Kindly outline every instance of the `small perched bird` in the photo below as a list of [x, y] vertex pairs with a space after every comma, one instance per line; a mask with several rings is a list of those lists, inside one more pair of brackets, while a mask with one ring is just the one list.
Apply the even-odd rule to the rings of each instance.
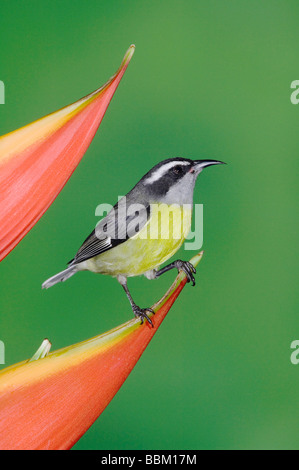
[[195, 285], [194, 275], [196, 271], [192, 264], [186, 261], [178, 260], [160, 269], [157, 269], [178, 251], [190, 231], [192, 214], [194, 186], [199, 173], [207, 166], [224, 163], [216, 160], [192, 160], [184, 158], [171, 158], [161, 162], [151, 169], [134, 187], [128, 194], [121, 199], [99, 223], [70, 262], [68, 268], [52, 277], [43, 283], [42, 288], [48, 288], [59, 282], [67, 280], [77, 272], [87, 270], [97, 273], [106, 274], [116, 278], [123, 287], [130, 302], [134, 315], [141, 319], [142, 324], [145, 318], [153, 327], [152, 322], [148, 314], [154, 312], [149, 308], [141, 308], [135, 304], [127, 286], [127, 278], [144, 274], [149, 279], [156, 279], [164, 273], [174, 268], [185, 272], [188, 281]]

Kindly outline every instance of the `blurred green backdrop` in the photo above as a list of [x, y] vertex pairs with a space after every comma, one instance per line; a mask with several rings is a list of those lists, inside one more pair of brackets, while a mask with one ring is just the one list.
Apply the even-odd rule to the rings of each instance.
[[[116, 202], [118, 195], [125, 194], [148, 169], [162, 159], [172, 156], [221, 159], [230, 165], [209, 168], [199, 177], [194, 201], [204, 203], [204, 258], [198, 270], [196, 289], [186, 288], [129, 378], [100, 418], [76, 445], [75, 449], [194, 449], [299, 448], [298, 367], [290, 363], [290, 343], [299, 336], [297, 283], [298, 279], [297, 219], [298, 137], [299, 107], [290, 103], [290, 83], [298, 78], [299, 1], [201, 1], [31, 0], [0, 0], [0, 78], [6, 85], [6, 104], [0, 107], [0, 134], [4, 134], [76, 100], [104, 83], [116, 70], [128, 46], [135, 42], [136, 52], [90, 148], [70, 181], [40, 222], [2, 263], [0, 269], [1, 287], [0, 338], [6, 344], [6, 365], [31, 357], [44, 337], [49, 337], [56, 349], [106, 331], [132, 317], [129, 305], [118, 283], [111, 278], [84, 273], [45, 292], [40, 287], [43, 281], [64, 267], [96, 223], [95, 208], [101, 202]], [[154, 283], [142, 278], [131, 279], [130, 286], [137, 302], [148, 306], [163, 294], [175, 275], [170, 273]], [[187, 260], [193, 253], [188, 251], [179, 255]]]

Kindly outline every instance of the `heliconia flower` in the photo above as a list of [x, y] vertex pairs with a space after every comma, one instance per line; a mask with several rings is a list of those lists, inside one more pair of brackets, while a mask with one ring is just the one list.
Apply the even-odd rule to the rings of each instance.
[[98, 128], [116, 89], [127, 68], [135, 49], [133, 44], [128, 50], [116, 74], [103, 86], [75, 103], [38, 120], [22, 128], [0, 137], [0, 261], [10, 252], [35, 224], [55, 199], [77, 166], [92, 140]]
[[[151, 315], [154, 329], [148, 323], [140, 324], [140, 320], [134, 319], [104, 334], [49, 354], [50, 343], [46, 339], [32, 359], [7, 368], [0, 372], [0, 449], [25, 450], [41, 449], [70, 449], [87, 430], [103, 411], [126, 379], [147, 346], [187, 281], [185, 274], [180, 272], [175, 281], [163, 298], [153, 306], [156, 315]], [[195, 267], [202, 258], [202, 252], [190, 260]]]

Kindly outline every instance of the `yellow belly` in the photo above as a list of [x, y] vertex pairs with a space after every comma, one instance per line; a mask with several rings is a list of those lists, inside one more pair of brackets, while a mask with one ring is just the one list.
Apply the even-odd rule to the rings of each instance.
[[191, 206], [178, 206], [162, 204], [156, 204], [151, 207], [151, 216], [149, 220], [142, 230], [131, 238], [112, 249], [86, 261], [85, 264], [87, 269], [94, 272], [116, 276], [120, 274], [128, 277], [140, 275], [161, 265], [176, 253], [183, 243], [190, 230], [191, 225], [192, 211]]

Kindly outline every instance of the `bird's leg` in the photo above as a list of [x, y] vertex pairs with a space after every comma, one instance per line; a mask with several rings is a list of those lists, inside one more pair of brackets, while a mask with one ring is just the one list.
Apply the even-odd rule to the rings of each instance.
[[187, 278], [187, 282], [191, 281], [193, 286], [195, 286], [195, 281], [194, 274], [196, 274], [196, 270], [193, 265], [189, 262], [187, 261], [177, 260], [161, 269], [157, 271], [156, 272], [156, 278], [167, 272], [172, 269], [176, 268], [179, 271], [177, 272], [182, 271], [186, 274]]
[[154, 327], [154, 326], [150, 318], [147, 313], [155, 313], [151, 308], [147, 308], [143, 309], [137, 306], [134, 301], [131, 295], [127, 286], [126, 278], [118, 276], [118, 280], [124, 289], [132, 308], [134, 314], [136, 318], [140, 318], [141, 322], [142, 325], [144, 321], [145, 318], [151, 326]]

